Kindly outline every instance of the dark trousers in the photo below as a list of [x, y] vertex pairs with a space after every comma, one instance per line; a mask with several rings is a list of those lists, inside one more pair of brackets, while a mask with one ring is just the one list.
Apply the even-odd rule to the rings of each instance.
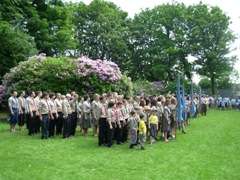
[[73, 112], [71, 116], [71, 130], [70, 135], [73, 135], [74, 136], [76, 131], [77, 123], [77, 112]]
[[123, 142], [122, 139], [123, 141], [123, 123], [121, 123], [121, 127], [118, 126], [120, 125], [116, 125], [116, 128], [114, 134], [115, 132], [115, 138], [117, 142], [117, 144], [119, 144]]
[[99, 128], [98, 141], [98, 145], [101, 146], [102, 144], [106, 144], [107, 142], [107, 119], [105, 118], [100, 118], [99, 121]]
[[[122, 133], [122, 142], [126, 142], [127, 141], [128, 133], [128, 127], [127, 123], [123, 126]], [[126, 122], [129, 120], [124, 121]]]
[[207, 110], [207, 105], [206, 104], [202, 104], [201, 107], [201, 114], [205, 116], [206, 116]]
[[29, 131], [29, 122], [31, 117], [29, 113], [27, 113], [26, 116], [26, 127]]
[[110, 127], [109, 123], [107, 123], [107, 146], [110, 147], [113, 145], [114, 132], [115, 124], [112, 123], [112, 130]]
[[157, 138], [157, 125], [155, 124], [150, 124], [150, 136], [156, 140]]
[[62, 112], [58, 112], [58, 118], [56, 120], [56, 135], [58, 135], [62, 134], [63, 120], [63, 113]]
[[34, 129], [35, 133], [39, 133], [40, 131], [41, 122], [40, 121], [40, 117], [38, 116], [37, 115], [34, 123], [35, 129], [34, 127], [35, 131]]
[[64, 118], [63, 121], [63, 138], [68, 138], [70, 135], [71, 119], [71, 117], [69, 114], [68, 117]]
[[24, 126], [25, 122], [25, 113], [20, 113], [19, 115], [18, 124], [20, 127]]
[[56, 114], [56, 113], [51, 114], [53, 115], [53, 119], [52, 117], [49, 121], [49, 137], [53, 137], [55, 133], [56, 119], [57, 119]]
[[29, 129], [28, 135], [32, 135], [35, 134], [36, 130], [36, 112], [33, 112], [31, 117], [31, 115], [30, 114], [29, 121], [29, 128], [28, 131]]
[[47, 139], [49, 136], [49, 119], [48, 114], [44, 114], [43, 116], [42, 114], [41, 129], [42, 135], [42, 139]]

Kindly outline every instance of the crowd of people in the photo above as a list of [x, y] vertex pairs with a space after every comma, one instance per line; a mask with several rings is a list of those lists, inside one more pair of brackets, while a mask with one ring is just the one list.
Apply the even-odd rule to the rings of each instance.
[[220, 109], [224, 110], [231, 109], [236, 109], [240, 110], [240, 97], [237, 98], [233, 97], [232, 98], [228, 97], [221, 97], [221, 96], [217, 98], [216, 99], [215, 101], [213, 97], [212, 100], [212, 102], [214, 102], [216, 106]]
[[125, 143], [129, 137], [130, 149], [138, 145], [140, 149], [144, 149], [144, 144], [146, 140], [151, 144], [162, 139], [165, 142], [169, 142], [169, 140], [176, 139], [176, 132], [178, 128], [182, 133], [186, 133], [185, 127], [190, 124], [189, 117], [197, 117], [200, 112], [206, 116], [208, 99], [205, 97], [200, 97], [196, 96], [193, 98], [185, 96], [185, 108], [183, 118], [178, 119], [177, 112], [177, 107], [178, 103], [175, 95], [157, 96], [145, 96], [125, 97], [116, 93], [109, 93], [100, 95], [95, 94], [91, 97], [87, 95], [80, 97], [77, 93], [73, 91], [65, 95], [59, 93], [33, 92], [33, 91], [26, 94], [24, 90], [18, 97], [17, 91], [13, 91], [11, 96], [8, 100], [8, 103], [11, 115], [9, 120], [11, 132], [15, 132], [15, 127], [17, 123], [21, 131], [25, 124], [29, 135], [32, 136], [40, 133], [42, 139], [47, 139], [56, 136], [61, 136], [64, 138], [75, 136], [77, 127], [80, 126], [80, 131], [84, 137], [90, 132], [88, 131], [91, 127], [93, 136], [98, 136], [98, 146], [104, 146], [111, 147], [114, 143], [119, 144]]

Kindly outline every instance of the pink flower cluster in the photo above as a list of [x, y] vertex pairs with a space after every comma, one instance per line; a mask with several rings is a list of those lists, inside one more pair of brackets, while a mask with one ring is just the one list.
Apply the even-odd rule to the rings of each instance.
[[1, 85], [0, 86], [0, 102], [1, 104], [3, 100], [5, 95], [5, 86]]
[[82, 56], [76, 60], [77, 67], [77, 71], [78, 75], [85, 77], [93, 74], [93, 75], [97, 75], [101, 80], [111, 82], [115, 82], [121, 79], [122, 75], [118, 65], [111, 61], [96, 59], [98, 60], [93, 60], [85, 56]]

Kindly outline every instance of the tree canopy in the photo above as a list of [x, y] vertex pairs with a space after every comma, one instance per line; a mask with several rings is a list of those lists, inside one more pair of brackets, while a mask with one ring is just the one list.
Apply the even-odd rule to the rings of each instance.
[[[44, 53], [48, 56], [66, 56], [77, 57], [84, 55], [92, 59], [106, 59], [111, 60], [118, 64], [120, 68], [134, 80], [142, 79], [150, 81], [161, 81], [168, 86], [175, 80], [178, 73], [182, 73], [186, 79], [192, 79], [191, 75], [193, 71], [202, 76], [210, 79], [211, 92], [215, 95], [216, 84], [223, 79], [228, 79], [233, 68], [233, 65], [236, 58], [229, 55], [231, 51], [230, 46], [234, 39], [234, 34], [230, 31], [229, 26], [231, 22], [229, 17], [218, 7], [211, 7], [202, 3], [194, 5], [188, 6], [179, 3], [163, 4], [150, 9], [143, 10], [133, 18], [129, 18], [127, 12], [123, 11], [113, 3], [102, 0], [94, 0], [88, 5], [81, 2], [77, 3], [65, 3], [61, 0], [2, 0], [0, 6], [0, 34], [1, 42], [0, 58], [1, 64], [0, 68], [2, 77], [8, 70], [19, 62], [25, 60], [34, 53]], [[190, 63], [188, 56], [192, 56], [196, 59]]]

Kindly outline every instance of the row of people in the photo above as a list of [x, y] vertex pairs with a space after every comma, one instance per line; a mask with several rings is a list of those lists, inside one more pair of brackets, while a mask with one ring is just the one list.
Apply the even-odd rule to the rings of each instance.
[[46, 139], [55, 135], [62, 135], [64, 139], [75, 135], [77, 125], [78, 123], [84, 136], [87, 135], [89, 127], [93, 129], [93, 135], [98, 136], [99, 142], [98, 141], [99, 146], [104, 145], [111, 147], [115, 139], [117, 144], [121, 144], [127, 141], [128, 135], [130, 135], [131, 148], [139, 142], [141, 144], [141, 148], [143, 148], [144, 137], [149, 137], [150, 142], [153, 143], [157, 140], [158, 135], [163, 138], [166, 143], [171, 138], [176, 139], [176, 131], [177, 127], [181, 128], [182, 132], [186, 132], [184, 126], [188, 125], [188, 121], [190, 110], [190, 103], [188, 98], [186, 98], [186, 117], [183, 122], [177, 121], [176, 115], [177, 101], [174, 96], [161, 96], [126, 98], [123, 96], [116, 93], [103, 94], [102, 96], [95, 94], [92, 100], [88, 95], [81, 98], [73, 91], [69, 94], [63, 95], [59, 93], [53, 94], [55, 93], [30, 92], [28, 96], [23, 91], [18, 98], [16, 93], [18, 92], [14, 91], [8, 101], [11, 114], [10, 122], [11, 126], [11, 131], [15, 131], [15, 126], [17, 122], [21, 128], [26, 121], [29, 136], [39, 133], [41, 128], [42, 139]]

